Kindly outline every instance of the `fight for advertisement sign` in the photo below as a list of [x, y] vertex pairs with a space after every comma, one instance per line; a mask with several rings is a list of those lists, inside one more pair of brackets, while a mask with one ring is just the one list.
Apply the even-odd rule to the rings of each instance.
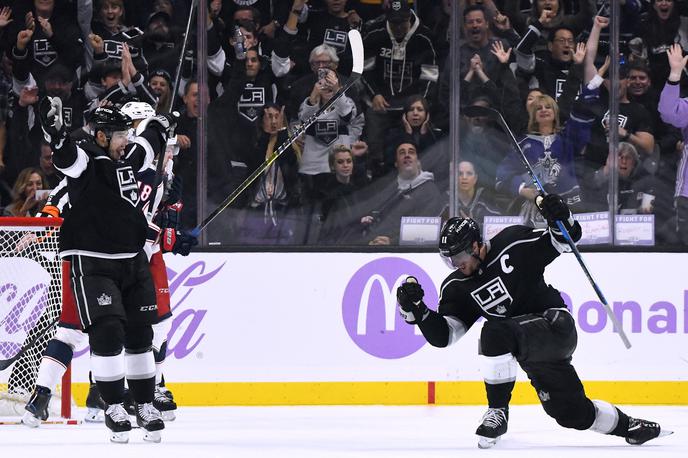
[[346, 331], [357, 346], [370, 355], [386, 359], [396, 359], [405, 357], [418, 351], [427, 342], [415, 327], [406, 323], [397, 311], [396, 288], [409, 276], [414, 276], [423, 287], [425, 293], [424, 302], [433, 307], [438, 301], [438, 293], [431, 278], [424, 270], [414, 263], [402, 258], [394, 257], [384, 257], [367, 263], [355, 272], [346, 286], [342, 302], [342, 315]]

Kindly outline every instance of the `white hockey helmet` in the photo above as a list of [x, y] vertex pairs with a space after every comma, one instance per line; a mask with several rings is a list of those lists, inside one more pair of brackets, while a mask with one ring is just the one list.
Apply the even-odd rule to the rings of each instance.
[[127, 115], [133, 120], [140, 120], [148, 118], [157, 115], [154, 109], [149, 103], [136, 101], [130, 101], [125, 104], [121, 107], [120, 111]]

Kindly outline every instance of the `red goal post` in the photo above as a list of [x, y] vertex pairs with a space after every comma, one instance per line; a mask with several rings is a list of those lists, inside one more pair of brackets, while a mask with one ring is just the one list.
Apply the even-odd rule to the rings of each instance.
[[[0, 217], [0, 360], [5, 361], [16, 359], [11, 366], [0, 372], [0, 417], [14, 417], [23, 415], [23, 408], [34, 388], [42, 355], [49, 341], [55, 334], [62, 306], [64, 289], [69, 287], [69, 276], [59, 256], [58, 245], [62, 218]], [[50, 411], [51, 419], [57, 416], [71, 418], [71, 375], [69, 367], [59, 387], [54, 388]]]

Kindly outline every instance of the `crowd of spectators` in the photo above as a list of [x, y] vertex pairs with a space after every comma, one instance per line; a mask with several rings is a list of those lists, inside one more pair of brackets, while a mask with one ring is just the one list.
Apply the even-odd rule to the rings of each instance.
[[[200, 56], [194, 26], [186, 54], [181, 55], [191, 0], [0, 0], [0, 207], [5, 215], [29, 216], [41, 206], [36, 191], [55, 187], [60, 178], [50, 161], [50, 147], [42, 139], [36, 105], [46, 94], [63, 99], [65, 121], [76, 139], [88, 135], [89, 114], [98, 106], [119, 104], [132, 99], [148, 102], [161, 112], [174, 108], [182, 113], [176, 135], [181, 149], [174, 170], [183, 180], [184, 226], [196, 226], [198, 197], [212, 210], [289, 138], [291, 131], [325, 104], [351, 76], [352, 60], [347, 31], [357, 28], [363, 37], [365, 60], [363, 77], [298, 139], [208, 228], [209, 242], [227, 245], [395, 245], [400, 243], [400, 221], [403, 216], [446, 217], [449, 213], [450, 170], [455, 170], [460, 215], [482, 220], [485, 216], [520, 215], [528, 224], [543, 224], [532, 205], [536, 192], [506, 137], [488, 118], [461, 118], [459, 146], [460, 162], [450, 169], [450, 87], [460, 80], [461, 104], [491, 107], [503, 113], [547, 190], [564, 196], [575, 212], [605, 211], [611, 201], [607, 195], [609, 177], [619, 175], [619, 213], [655, 214], [657, 243], [679, 244], [674, 206], [677, 175], [685, 155], [681, 131], [663, 122], [657, 110], [660, 93], [671, 71], [666, 52], [673, 43], [688, 47], [688, 0], [621, 0], [620, 56], [609, 56], [609, 2], [601, 0], [461, 0], [460, 66], [450, 66], [452, 0], [281, 0], [207, 0], [205, 54]], [[609, 154], [609, 59], [620, 59], [618, 156], [616, 175]], [[198, 150], [206, 153], [208, 194], [196, 194]], [[177, 95], [173, 94], [174, 75], [181, 60], [181, 83]], [[200, 114], [205, 114], [206, 131], [199, 136], [197, 125]], [[209, 105], [201, 108], [198, 95], [208, 93]], [[197, 79], [199, 66], [205, 66], [207, 79]]]

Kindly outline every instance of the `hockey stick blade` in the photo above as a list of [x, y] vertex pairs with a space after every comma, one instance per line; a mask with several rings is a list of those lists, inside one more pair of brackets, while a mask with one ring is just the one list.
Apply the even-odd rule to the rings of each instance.
[[53, 329], [60, 319], [60, 315], [51, 322], [49, 326], [45, 327], [39, 334], [35, 336], [23, 347], [20, 350], [17, 354], [8, 359], [0, 360], [0, 372], [6, 369], [9, 367], [24, 354], [33, 347], [35, 343], [45, 335], [49, 330]]
[[[508, 136], [511, 142], [534, 185], [543, 196], [547, 194], [541, 182], [535, 173], [519, 143], [500, 112], [492, 108], [476, 106], [472, 106], [463, 108], [462, 113], [469, 117], [486, 117], [497, 122]], [[608, 303], [601, 290], [593, 278], [576, 245], [562, 221], [556, 221], [557, 227], [571, 249], [585, 275], [604, 307], [606, 312], [612, 323], [615, 331], [618, 333], [626, 349], [631, 349], [631, 344], [622, 327]]]
[[197, 237], [218, 215], [228, 207], [259, 177], [276, 161], [279, 156], [287, 150], [309, 127], [316, 122], [318, 118], [329, 110], [360, 78], [362, 74], [364, 61], [364, 52], [362, 40], [360, 33], [356, 30], [352, 30], [348, 32], [349, 41], [351, 46], [353, 63], [351, 76], [347, 82], [333, 95], [331, 99], [320, 107], [316, 113], [315, 113], [294, 130], [287, 140], [283, 143], [222, 202], [218, 206], [218, 207], [195, 228], [191, 230], [191, 234]]

